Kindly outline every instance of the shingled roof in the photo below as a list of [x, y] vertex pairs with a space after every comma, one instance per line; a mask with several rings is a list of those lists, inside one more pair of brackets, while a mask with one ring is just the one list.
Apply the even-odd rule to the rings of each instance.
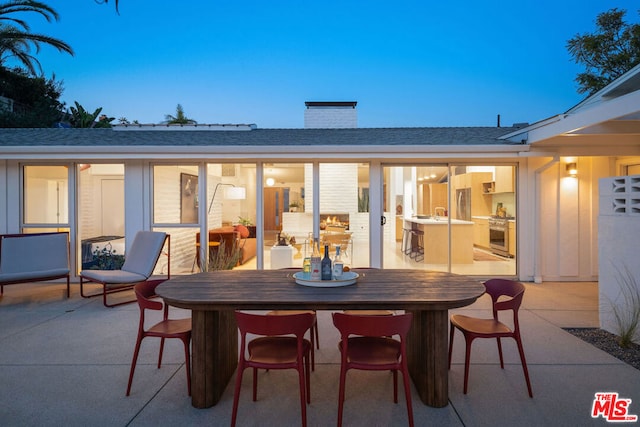
[[56, 129], [52, 128], [32, 129], [0, 129], [0, 155], [3, 147], [43, 147], [60, 146], [85, 148], [92, 147], [122, 147], [129, 146], [152, 147], [239, 146], [274, 147], [283, 146], [386, 146], [489, 145], [514, 145], [512, 141], [500, 140], [499, 137], [517, 129], [509, 127], [435, 127], [431, 128], [368, 128], [346, 129], [255, 129], [243, 131], [215, 130], [156, 130], [146, 128], [139, 130], [89, 129]]

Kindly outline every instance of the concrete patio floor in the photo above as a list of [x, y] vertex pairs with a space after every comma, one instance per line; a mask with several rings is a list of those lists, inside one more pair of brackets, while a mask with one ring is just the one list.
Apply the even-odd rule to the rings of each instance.
[[[229, 425], [233, 396], [233, 381], [228, 385], [220, 402], [210, 409], [194, 409], [187, 394], [184, 361], [180, 342], [167, 341], [162, 369], [156, 369], [158, 339], [144, 340], [130, 397], [124, 397], [139, 317], [137, 305], [132, 304], [110, 309], [103, 307], [99, 298], [84, 299], [79, 296], [78, 284], [72, 286], [72, 298], [65, 298], [63, 285], [38, 283], [6, 286], [0, 302], [0, 424], [7, 426], [100, 426]], [[608, 424], [603, 418], [591, 419], [591, 410], [595, 392], [618, 392], [621, 398], [632, 399], [629, 414], [640, 414], [640, 372], [564, 331], [561, 327], [598, 327], [598, 292], [596, 283], [556, 283], [527, 284], [521, 316], [524, 346], [535, 398], [528, 397], [516, 347], [511, 339], [504, 342], [505, 370], [500, 369], [494, 340], [474, 341], [468, 395], [462, 393], [464, 340], [461, 334], [455, 335], [454, 362], [449, 377], [449, 406], [438, 409], [424, 406], [413, 388], [412, 398], [416, 425], [455, 426], [579, 426]], [[251, 402], [250, 370], [245, 372], [238, 418], [239, 426], [300, 426], [297, 379], [293, 371], [261, 372], [257, 402]], [[401, 386], [398, 405], [392, 400], [392, 378], [389, 373], [349, 371], [344, 419], [344, 426], [395, 426], [408, 424]], [[308, 407], [308, 426], [323, 426], [336, 424], [339, 368], [338, 335], [331, 323], [329, 312], [319, 312], [320, 349], [316, 354], [316, 368], [311, 377], [311, 403]], [[488, 297], [484, 296], [471, 306], [458, 310], [473, 315], [490, 316]], [[173, 317], [188, 317], [190, 312], [174, 309]]]

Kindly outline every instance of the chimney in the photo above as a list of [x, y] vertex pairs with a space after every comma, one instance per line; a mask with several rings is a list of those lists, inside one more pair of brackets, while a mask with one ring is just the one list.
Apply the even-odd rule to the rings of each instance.
[[345, 102], [305, 102], [304, 129], [325, 129], [348, 128], [357, 128], [357, 112], [356, 108], [357, 102], [353, 101]]

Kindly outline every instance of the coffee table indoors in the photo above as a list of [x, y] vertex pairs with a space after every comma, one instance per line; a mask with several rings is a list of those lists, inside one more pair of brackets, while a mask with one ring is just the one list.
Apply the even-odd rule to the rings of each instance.
[[158, 286], [156, 292], [170, 305], [192, 310], [192, 406], [199, 408], [211, 407], [218, 402], [237, 366], [238, 336], [234, 315], [234, 310], [275, 310], [298, 309], [329, 310], [361, 309], [366, 310], [405, 310], [413, 313], [413, 321], [408, 339], [407, 353], [410, 373], [422, 402], [433, 407], [445, 407], [448, 403], [448, 310], [472, 304], [484, 291], [484, 286], [477, 280], [464, 276], [440, 272], [392, 269], [363, 269], [356, 284], [342, 287], [320, 288], [297, 285], [292, 277], [292, 270], [244, 270], [216, 271], [172, 278]]

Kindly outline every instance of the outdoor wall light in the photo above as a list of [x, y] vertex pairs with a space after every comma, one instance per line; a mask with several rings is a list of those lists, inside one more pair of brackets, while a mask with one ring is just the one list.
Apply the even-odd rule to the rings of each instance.
[[270, 177], [266, 179], [266, 185], [270, 187], [274, 185], [275, 183], [275, 179]]
[[573, 177], [577, 176], [578, 171], [577, 170], [577, 165], [575, 162], [571, 162], [566, 164], [566, 170], [569, 176]]

